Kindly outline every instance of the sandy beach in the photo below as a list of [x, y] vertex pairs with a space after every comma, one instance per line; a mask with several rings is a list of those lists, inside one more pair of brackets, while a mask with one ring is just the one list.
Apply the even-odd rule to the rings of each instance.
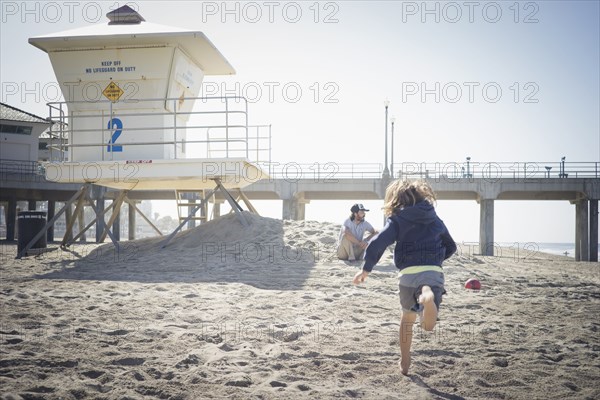
[[[1, 399], [225, 399], [310, 399], [351, 398], [378, 399], [531, 399], [600, 399], [600, 263], [586, 263], [529, 250], [498, 249], [495, 257], [478, 256], [476, 248], [465, 246], [444, 264], [447, 291], [435, 332], [424, 332], [415, 325], [412, 368], [408, 376], [401, 375], [397, 363], [400, 359], [398, 334], [400, 310], [397, 289], [397, 273], [389, 250], [364, 285], [354, 286], [350, 283], [360, 264], [336, 260], [333, 249], [340, 225], [308, 221], [283, 221], [246, 214], [252, 224], [244, 228], [233, 214], [179, 234], [166, 248], [160, 248], [164, 237], [123, 243], [118, 254], [112, 244], [76, 244], [67, 251], [59, 249], [15, 261], [16, 244], [1, 244], [0, 387]], [[483, 282], [481, 291], [463, 289], [464, 282], [473, 276]]]

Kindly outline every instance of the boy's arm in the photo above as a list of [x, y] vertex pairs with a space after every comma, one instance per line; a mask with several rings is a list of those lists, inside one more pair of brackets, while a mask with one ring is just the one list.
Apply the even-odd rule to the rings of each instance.
[[363, 271], [370, 272], [380, 259], [388, 246], [394, 243], [397, 236], [397, 224], [392, 220], [388, 218], [386, 225], [370, 243], [365, 252], [365, 263], [363, 266]]
[[357, 272], [353, 279], [353, 284], [356, 285], [365, 281], [368, 275], [380, 259], [387, 247], [393, 243], [397, 236], [397, 225], [389, 218], [386, 225], [369, 244], [365, 252], [365, 263], [361, 271]]
[[445, 232], [441, 237], [442, 243], [445, 248], [445, 255], [444, 259], [446, 259], [450, 257], [456, 252], [457, 248], [455, 241], [454, 241], [445, 225], [444, 224]]

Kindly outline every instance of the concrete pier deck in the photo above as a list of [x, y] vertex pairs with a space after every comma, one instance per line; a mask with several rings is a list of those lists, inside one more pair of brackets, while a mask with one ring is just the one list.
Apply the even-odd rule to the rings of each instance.
[[[479, 243], [482, 255], [494, 255], [494, 207], [496, 201], [513, 200], [563, 200], [575, 205], [576, 230], [575, 235], [576, 252], [575, 257], [577, 261], [598, 261], [598, 201], [600, 197], [600, 162], [586, 163], [570, 163], [553, 165], [549, 163], [487, 163], [466, 169], [458, 164], [422, 164], [406, 163], [396, 172], [396, 176], [425, 179], [431, 184], [440, 200], [475, 200], [480, 206], [480, 226]], [[256, 175], [251, 176], [254, 182], [242, 190], [249, 200], [282, 200], [283, 219], [304, 219], [306, 205], [312, 200], [383, 199], [386, 187], [393, 177], [382, 177], [382, 167], [378, 164], [313, 164], [309, 165], [272, 163], [262, 168], [269, 174], [259, 181]], [[41, 201], [60, 201], [72, 195], [78, 188], [77, 184], [47, 182], [33, 167], [28, 171], [12, 172], [2, 171], [0, 201], [8, 202], [7, 223], [7, 240], [14, 240], [14, 227], [9, 224], [15, 214], [16, 200]], [[175, 199], [174, 190], [130, 191], [128, 197], [132, 200], [144, 200]], [[550, 165], [556, 172], [552, 174], [539, 165]], [[106, 191], [105, 196], [109, 200], [114, 193]]]

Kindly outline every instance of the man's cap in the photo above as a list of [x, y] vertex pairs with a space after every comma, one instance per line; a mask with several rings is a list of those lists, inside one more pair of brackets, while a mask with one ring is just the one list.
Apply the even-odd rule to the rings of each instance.
[[358, 204], [354, 204], [351, 208], [351, 212], [356, 213], [361, 210], [366, 212], [369, 211], [369, 210], [364, 207], [363, 204], [357, 203]]

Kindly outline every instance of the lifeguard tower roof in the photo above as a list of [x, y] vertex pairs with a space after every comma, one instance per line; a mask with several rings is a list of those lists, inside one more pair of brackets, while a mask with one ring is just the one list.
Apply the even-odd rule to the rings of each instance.
[[146, 22], [142, 16], [128, 6], [124, 6], [108, 14], [109, 22], [30, 38], [28, 43], [48, 53], [62, 51], [116, 49], [150, 46], [181, 46], [188, 54], [202, 69], [205, 75], [230, 75], [235, 74], [235, 70], [205, 35], [200, 31], [196, 31]]

